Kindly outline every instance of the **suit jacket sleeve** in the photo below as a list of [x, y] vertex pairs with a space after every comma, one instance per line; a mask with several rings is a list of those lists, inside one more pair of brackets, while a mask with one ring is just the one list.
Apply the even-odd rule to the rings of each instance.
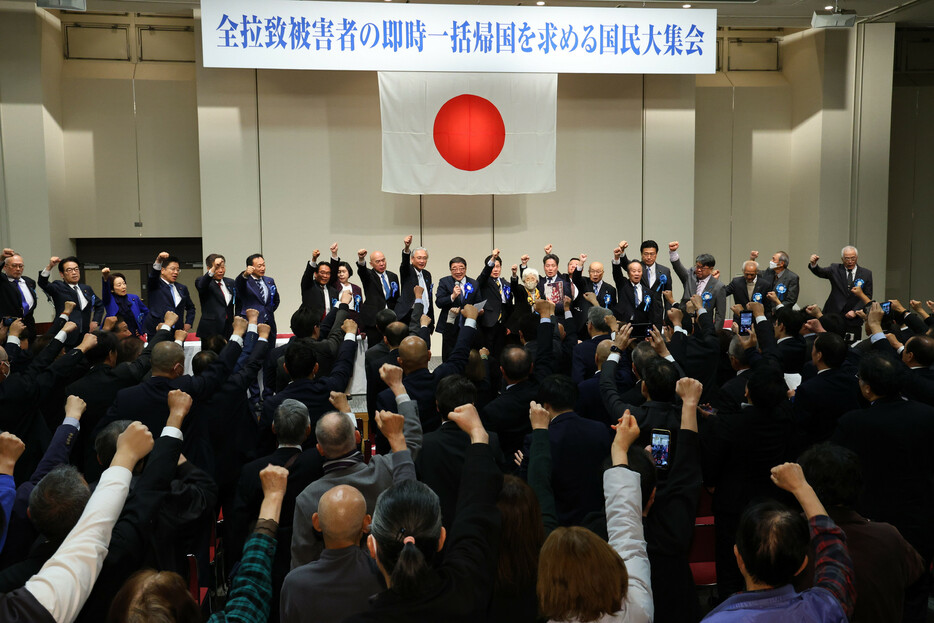
[[608, 358], [604, 363], [599, 376], [599, 385], [601, 397], [606, 408], [610, 416], [610, 421], [615, 421], [622, 417], [624, 412], [631, 407], [621, 399], [615, 379], [618, 363], [619, 362]]
[[528, 469], [528, 483], [535, 493], [540, 505], [546, 538], [559, 524], [551, 480], [552, 476], [552, 466], [550, 442], [547, 429], [536, 429], [531, 432], [532, 437]]
[[554, 372], [556, 365], [556, 359], [554, 351], [553, 338], [556, 320], [553, 316], [550, 322], [539, 322], [536, 340], [536, 353], [535, 364], [533, 367], [533, 376], [540, 381]]
[[344, 340], [339, 348], [337, 359], [332, 369], [331, 375], [326, 378], [327, 384], [331, 391], [335, 391], [342, 392], [346, 389], [352, 375], [355, 358], [356, 348], [356, 341]]
[[485, 264], [483, 269], [479, 275], [476, 280], [477, 284], [477, 290], [482, 292], [486, 287], [491, 275], [492, 268], [489, 264]]
[[228, 377], [240, 354], [242, 347], [235, 341], [230, 341], [221, 352], [217, 360], [210, 364], [202, 374], [196, 377], [191, 377], [189, 392], [195, 400], [205, 398], [216, 392]]
[[[798, 275], [793, 275], [788, 284], [787, 289], [783, 301], [783, 303], [793, 307], [797, 303], [800, 289]], [[774, 289], [774, 284], [772, 284], [772, 285]]]
[[100, 325], [103, 320], [105, 312], [104, 306], [102, 300], [94, 294], [92, 289], [92, 298], [93, 302], [91, 320], [99, 325]]
[[306, 265], [301, 281], [300, 287], [303, 294], [314, 286], [314, 278], [315, 272], [310, 260]]
[[578, 267], [570, 272], [571, 281], [577, 288], [579, 293], [581, 294], [585, 291], [582, 273], [582, 267]]
[[679, 256], [679, 259], [672, 261], [672, 267], [681, 281], [685, 288], [687, 287], [687, 282], [689, 275], [688, 271], [681, 262]]
[[442, 313], [446, 314], [454, 305], [452, 298], [453, 290], [447, 279], [443, 278], [439, 282], [436, 292], [435, 305]]
[[820, 278], [827, 279], [831, 278], [832, 271], [831, 267], [821, 267], [818, 265], [813, 266], [809, 264], [808, 267], [811, 272], [816, 276]]
[[186, 310], [184, 323], [193, 327], [196, 314], [196, 310], [195, 305], [186, 286], [182, 299]]
[[407, 252], [403, 249], [401, 256], [401, 260], [399, 276], [400, 282], [402, 282], [409, 278], [412, 270], [411, 259], [411, 253]]
[[49, 276], [44, 275], [41, 270], [37, 279], [37, 286], [45, 292], [47, 296], [51, 297], [52, 292], [50, 285]]
[[656, 495], [656, 505], [653, 509], [657, 514], [657, 520], [665, 528], [652, 535], [656, 538], [652, 545], [664, 554], [678, 556], [687, 556], [691, 545], [700, 489], [702, 482], [700, 462], [698, 432], [681, 429], [679, 433], [669, 477], [666, 483], [663, 495]]
[[409, 399], [397, 405], [400, 414], [404, 416], [404, 425], [403, 430], [407, 446], [411, 454], [411, 460], [416, 459], [422, 445], [423, 433], [416, 400]]
[[864, 279], [863, 291], [871, 300], [873, 292], [873, 284], [872, 273], [866, 268], [866, 276]]
[[720, 284], [721, 287], [715, 289], [714, 295], [717, 317], [715, 322], [717, 329], [722, 329], [723, 327], [726, 316], [726, 297], [724, 287]]
[[476, 333], [476, 328], [464, 325], [459, 332], [457, 341], [454, 348], [446, 361], [436, 368], [433, 374], [433, 381], [435, 385], [443, 378], [452, 374], [463, 374], [469, 359], [470, 349], [473, 339]]

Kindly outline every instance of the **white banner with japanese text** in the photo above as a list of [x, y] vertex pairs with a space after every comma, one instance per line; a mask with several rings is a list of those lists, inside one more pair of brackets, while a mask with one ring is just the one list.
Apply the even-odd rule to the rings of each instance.
[[528, 6], [455, 5], [277, 0], [201, 0], [204, 67], [333, 70], [550, 73], [602, 73], [687, 74], [714, 73], [716, 69], [716, 11], [707, 9], [646, 9]]

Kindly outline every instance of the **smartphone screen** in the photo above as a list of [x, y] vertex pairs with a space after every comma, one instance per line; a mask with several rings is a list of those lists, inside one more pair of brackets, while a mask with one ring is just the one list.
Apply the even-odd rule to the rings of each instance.
[[663, 429], [653, 429], [652, 434], [651, 448], [652, 456], [656, 466], [660, 469], [667, 469], [669, 465], [670, 435], [670, 431]]
[[740, 319], [739, 334], [745, 336], [750, 334], [752, 329], [753, 321], [753, 312], [740, 312]]
[[633, 323], [631, 326], [631, 332], [630, 337], [636, 339], [640, 339], [649, 337], [649, 331], [653, 325], [650, 323]]
[[889, 302], [882, 302], [881, 304], [881, 308], [884, 314], [886, 315], [890, 315], [891, 311], [891, 303]]

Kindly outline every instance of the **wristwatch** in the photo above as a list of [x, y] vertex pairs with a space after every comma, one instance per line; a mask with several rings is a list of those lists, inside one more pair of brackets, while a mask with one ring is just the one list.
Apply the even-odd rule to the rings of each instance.
[[622, 353], [622, 350], [614, 344], [610, 347], [611, 354], [612, 353]]

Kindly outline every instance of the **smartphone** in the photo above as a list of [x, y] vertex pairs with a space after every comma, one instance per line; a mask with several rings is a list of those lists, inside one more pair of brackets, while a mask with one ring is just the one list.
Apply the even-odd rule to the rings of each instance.
[[747, 336], [751, 334], [753, 323], [753, 312], [741, 312], [740, 315], [739, 334], [743, 336]]
[[881, 303], [881, 308], [885, 316], [887, 317], [891, 315], [891, 302], [886, 301]]
[[17, 318], [15, 317], [3, 317], [2, 321], [4, 326], [10, 327]]
[[669, 430], [656, 428], [652, 430], [651, 451], [653, 459], [657, 468], [666, 470], [669, 466], [669, 456], [671, 435]]
[[649, 331], [653, 325], [650, 323], [633, 323], [631, 326], [631, 332], [630, 337], [634, 339], [643, 339], [649, 337]]

